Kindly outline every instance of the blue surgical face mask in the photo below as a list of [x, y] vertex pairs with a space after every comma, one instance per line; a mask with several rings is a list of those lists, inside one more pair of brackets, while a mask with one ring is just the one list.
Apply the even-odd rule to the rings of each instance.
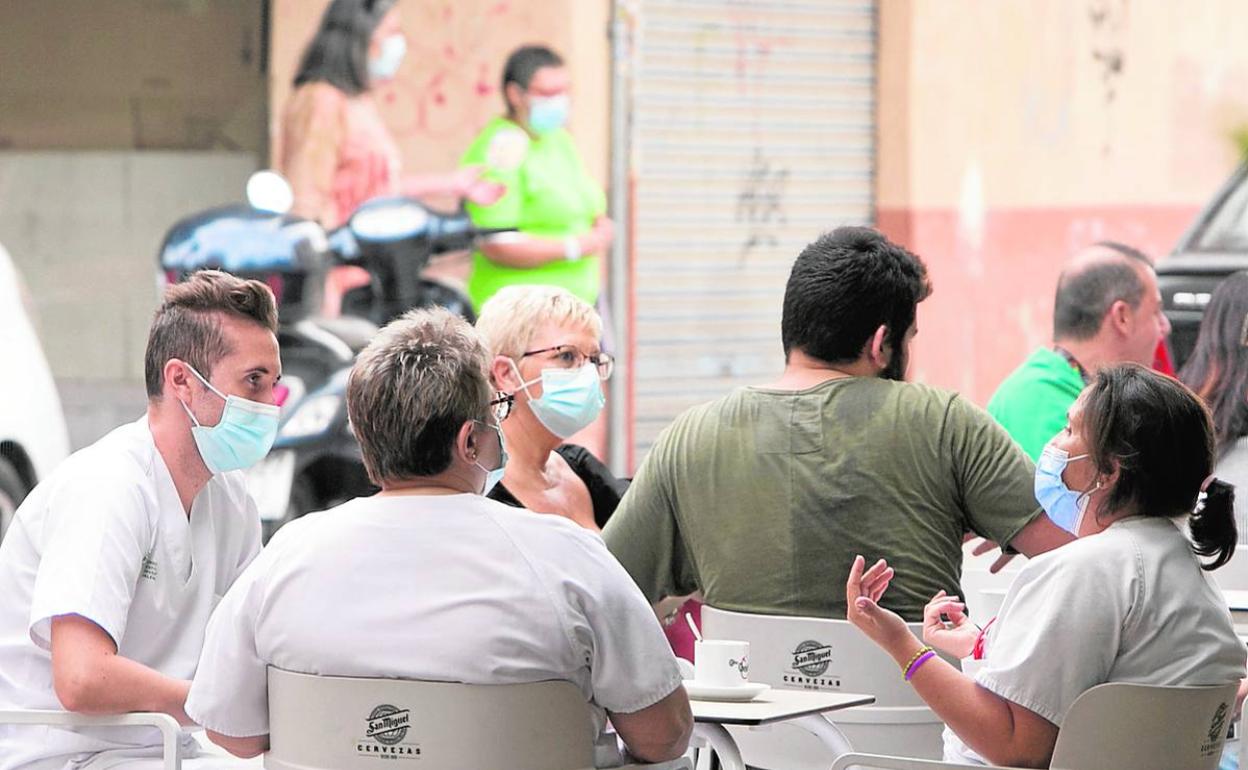
[[1089, 503], [1090, 495], [1100, 487], [1099, 481], [1092, 490], [1080, 492], [1069, 489], [1062, 478], [1062, 474], [1068, 463], [1087, 458], [1087, 453], [1071, 457], [1067, 451], [1057, 447], [1050, 441], [1043, 450], [1037, 463], [1034, 484], [1035, 497], [1048, 516], [1058, 526], [1078, 538], [1080, 525]]
[[[530, 397], [528, 403], [530, 409], [542, 425], [557, 437], [566, 439], [593, 423], [606, 403], [597, 366], [590, 362], [577, 369], [547, 368], [542, 370], [540, 379], [524, 382], [513, 360], [512, 366], [521, 382], [521, 387]], [[538, 381], [542, 386], [541, 398], [533, 398], [528, 388]]]
[[506, 450], [503, 435], [498, 427], [477, 420], [477, 423], [495, 431], [498, 437], [500, 462], [496, 469], [487, 469], [478, 461], [474, 461], [475, 465], [486, 473], [484, 487], [481, 493], [482, 497], [488, 495], [504, 476], [506, 464], [509, 458]]
[[406, 39], [403, 34], [395, 33], [381, 40], [379, 56], [369, 59], [368, 63], [370, 82], [389, 80], [395, 77], [407, 51]]
[[248, 400], [234, 395], [226, 396], [216, 389], [193, 367], [187, 364], [191, 372], [210, 390], [226, 402], [220, 421], [214, 427], [201, 426], [187, 405], [180, 402], [193, 423], [192, 435], [205, 466], [214, 474], [252, 467], [268, 453], [277, 435], [280, 412], [279, 407]]
[[570, 98], [565, 94], [548, 97], [532, 97], [530, 104], [528, 123], [534, 133], [542, 135], [563, 127], [567, 121], [570, 109]]

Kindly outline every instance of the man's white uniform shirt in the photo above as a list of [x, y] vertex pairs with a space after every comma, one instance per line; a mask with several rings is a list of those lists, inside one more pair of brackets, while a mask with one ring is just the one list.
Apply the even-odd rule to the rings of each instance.
[[592, 707], [586, 727], [602, 727], [603, 710], [630, 713], [654, 704], [682, 685], [679, 668], [650, 605], [598, 536], [564, 518], [515, 508], [473, 494], [442, 496], [379, 496], [357, 499], [329, 511], [306, 516], [282, 528], [224, 598], [209, 627], [203, 656], [187, 702], [187, 713], [210, 730], [236, 737], [269, 733], [266, 667], [323, 675], [403, 678], [485, 684], [565, 680], [576, 684]]
[[[0, 709], [63, 709], [54, 692], [50, 651], [51, 620], [60, 615], [79, 615], [96, 623], [113, 639], [121, 655], [176, 679], [191, 679], [195, 672], [210, 614], [230, 585], [260, 550], [260, 524], [241, 472], [215, 475], [194, 499], [189, 519], [144, 418], [118, 428], [93, 445], [73, 454], [26, 498], [0, 548]], [[39, 726], [0, 726], [0, 770], [60, 768], [98, 752], [159, 744], [159, 734], [148, 728], [69, 729]]]
[[[989, 633], [986, 660], [974, 679], [983, 687], [1034, 712], [1060, 728], [1072, 703], [1085, 691], [1102, 683], [1123, 682], [1158, 685], [1216, 685], [1236, 682], [1245, 676], [1246, 649], [1236, 635], [1227, 603], [1209, 572], [1202, 570], [1186, 535], [1169, 518], [1133, 517], [1117, 521], [1103, 532], [1082, 538], [1030, 560], [1016, 578]], [[984, 764], [982, 759], [946, 728], [945, 761]]]

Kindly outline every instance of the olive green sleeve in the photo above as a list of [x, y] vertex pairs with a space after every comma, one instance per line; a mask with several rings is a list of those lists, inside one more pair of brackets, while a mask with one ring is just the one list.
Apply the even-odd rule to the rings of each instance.
[[1034, 496], [1034, 466], [1021, 448], [997, 422], [984, 411], [955, 395], [947, 407], [944, 430], [945, 449], [951, 459], [958, 490], [958, 501], [963, 513], [967, 530], [998, 543], [1004, 548], [1023, 528], [1042, 512]]
[[680, 528], [677, 506], [672, 491], [672, 475], [675, 469], [670, 459], [671, 429], [669, 428], [652, 448], [603, 532], [607, 547], [632, 577], [649, 601], [656, 602], [668, 596], [685, 595], [697, 590], [697, 581]]

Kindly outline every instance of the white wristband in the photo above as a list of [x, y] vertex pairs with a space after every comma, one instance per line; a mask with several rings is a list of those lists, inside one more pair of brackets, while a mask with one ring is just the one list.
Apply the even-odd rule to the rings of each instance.
[[581, 257], [581, 253], [579, 237], [574, 235], [567, 235], [564, 240], [564, 259], [567, 261], [575, 261]]

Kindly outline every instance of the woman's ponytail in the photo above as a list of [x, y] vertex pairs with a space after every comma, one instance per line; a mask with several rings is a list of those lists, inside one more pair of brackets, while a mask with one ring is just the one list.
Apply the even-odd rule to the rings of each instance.
[[1201, 566], [1206, 570], [1214, 570], [1224, 565], [1231, 559], [1236, 547], [1238, 536], [1234, 514], [1235, 486], [1213, 478], [1203, 493], [1203, 501], [1198, 503], [1196, 511], [1190, 516], [1189, 527], [1195, 552], [1202, 557], [1214, 557], [1212, 561]]

